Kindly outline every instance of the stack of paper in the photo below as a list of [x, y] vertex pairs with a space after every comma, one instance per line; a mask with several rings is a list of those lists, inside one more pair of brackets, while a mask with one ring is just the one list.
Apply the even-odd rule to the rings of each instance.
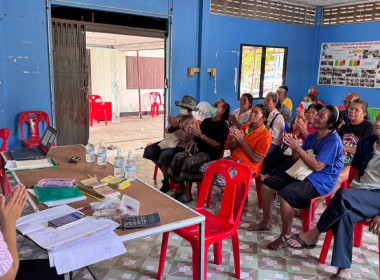
[[111, 197], [120, 195], [120, 192], [109, 186], [108, 187], [108, 182], [104, 181], [100, 181], [96, 179], [98, 178], [92, 177], [91, 178], [83, 180], [81, 180], [81, 183], [86, 187], [92, 188], [94, 191], [103, 196]]
[[76, 211], [75, 209], [65, 205], [37, 212], [26, 216], [20, 217], [16, 224], [17, 230], [43, 248], [47, 249], [49, 253], [50, 264], [56, 267], [58, 274], [64, 273], [125, 253], [126, 249], [120, 240], [113, 231], [119, 225], [111, 220], [103, 219], [95, 219], [91, 217], [84, 218], [77, 222], [60, 229], [56, 229], [48, 226], [48, 221]]
[[124, 178], [118, 178], [111, 175], [108, 176], [100, 180], [101, 182], [105, 182], [112, 187], [116, 189], [122, 190], [130, 186], [130, 181]]
[[36, 160], [28, 160], [20, 161], [12, 160], [8, 160], [5, 166], [5, 168], [9, 171], [25, 170], [36, 169], [52, 167], [56, 167], [58, 165], [51, 159], [40, 159]]

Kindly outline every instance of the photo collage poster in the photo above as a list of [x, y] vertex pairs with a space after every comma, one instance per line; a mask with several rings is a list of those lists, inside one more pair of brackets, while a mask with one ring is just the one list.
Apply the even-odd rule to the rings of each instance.
[[380, 88], [380, 58], [379, 54], [380, 50], [380, 41], [374, 41], [370, 42], [334, 43], [322, 43], [318, 77], [318, 84], [324, 85], [343, 86], [361, 87], [376, 88]]

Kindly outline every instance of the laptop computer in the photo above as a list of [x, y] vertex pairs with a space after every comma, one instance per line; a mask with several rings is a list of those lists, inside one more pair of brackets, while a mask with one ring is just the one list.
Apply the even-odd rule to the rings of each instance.
[[12, 150], [10, 152], [14, 160], [30, 160], [34, 159], [45, 158], [53, 143], [57, 135], [57, 131], [49, 125], [46, 130], [37, 147], [27, 148]]

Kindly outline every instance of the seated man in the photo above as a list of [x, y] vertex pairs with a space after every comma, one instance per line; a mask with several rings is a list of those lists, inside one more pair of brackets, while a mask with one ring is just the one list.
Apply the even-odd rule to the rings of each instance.
[[338, 268], [337, 273], [329, 277], [330, 280], [338, 279], [342, 280], [351, 278], [350, 270], [352, 259], [353, 229], [356, 223], [372, 217], [372, 221], [369, 230], [377, 236], [380, 232], [380, 187], [379, 183], [380, 179], [380, 114], [378, 114], [374, 126], [375, 135], [368, 136], [360, 140], [357, 147], [357, 151], [351, 164], [357, 171], [349, 189], [339, 189], [333, 198], [330, 205], [323, 213], [316, 227], [305, 233], [284, 237], [284, 241], [291, 247], [297, 249], [310, 248], [314, 247], [321, 233], [332, 229], [334, 236], [334, 241], [331, 264]]
[[320, 101], [318, 97], [319, 95], [319, 91], [317, 87], [313, 86], [309, 88], [308, 93], [309, 94], [310, 94], [314, 95], [317, 99], [317, 103], [322, 105], [323, 107], [324, 105], [324, 103], [321, 99]]
[[285, 85], [278, 87], [281, 88], [285, 90], [286, 91], [285, 94], [285, 98], [283, 102], [282, 103], [287, 106], [289, 107], [290, 111], [292, 111], [293, 107], [293, 105], [292, 100], [288, 97], [287, 96], [288, 90], [288, 86]]
[[291, 112], [290, 108], [283, 103], [286, 97], [287, 91], [283, 87], [279, 87], [276, 91], [277, 96], [278, 94], [279, 99], [278, 104], [277, 102], [276, 108], [281, 115], [282, 113], [283, 119], [284, 117], [285, 122], [289, 124], [291, 121]]
[[341, 112], [343, 113], [343, 117], [344, 123], [349, 123], [350, 121], [349, 117], [348, 116], [348, 111], [350, 106], [353, 101], [359, 99], [360, 97], [358, 93], [354, 92], [349, 92], [345, 97], [343, 101], [343, 103], [345, 110]]
[[[333, 189], [338, 179], [340, 173], [343, 167], [343, 146], [336, 129], [342, 120], [341, 112], [334, 106], [328, 105], [320, 110], [315, 118], [314, 127], [318, 130], [308, 135], [302, 147], [299, 144], [297, 137], [290, 134], [285, 134], [284, 141], [292, 150], [292, 156], [295, 161], [300, 160], [295, 165], [301, 162], [312, 174], [295, 174], [289, 175], [287, 171], [263, 180], [262, 191], [263, 219], [257, 224], [251, 224], [248, 229], [251, 230], [270, 230], [272, 226], [272, 212], [274, 201], [274, 194], [278, 193], [282, 223], [282, 231], [279, 237], [275, 240], [267, 245], [268, 249], [276, 250], [286, 246], [281, 236], [290, 235], [295, 209], [304, 209], [310, 207], [310, 200], [316, 197], [330, 193]], [[308, 152], [313, 151], [313, 155]]]

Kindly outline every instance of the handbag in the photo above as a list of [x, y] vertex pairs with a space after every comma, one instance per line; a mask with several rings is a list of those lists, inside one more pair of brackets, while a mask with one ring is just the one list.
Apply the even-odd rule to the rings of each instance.
[[190, 156], [192, 156], [198, 152], [197, 142], [196, 141], [192, 139], [187, 145], [185, 149], [185, 152]]
[[[303, 161], [300, 157], [293, 165], [292, 167], [285, 171], [287, 174], [297, 180], [303, 180], [314, 171], [308, 167]], [[310, 149], [306, 151], [308, 154], [314, 157], [316, 156], [313, 149]]]
[[162, 150], [169, 148], [175, 148], [177, 145], [179, 141], [179, 140], [175, 134], [173, 133], [168, 133], [163, 140], [162, 140], [157, 144], [161, 149]]

